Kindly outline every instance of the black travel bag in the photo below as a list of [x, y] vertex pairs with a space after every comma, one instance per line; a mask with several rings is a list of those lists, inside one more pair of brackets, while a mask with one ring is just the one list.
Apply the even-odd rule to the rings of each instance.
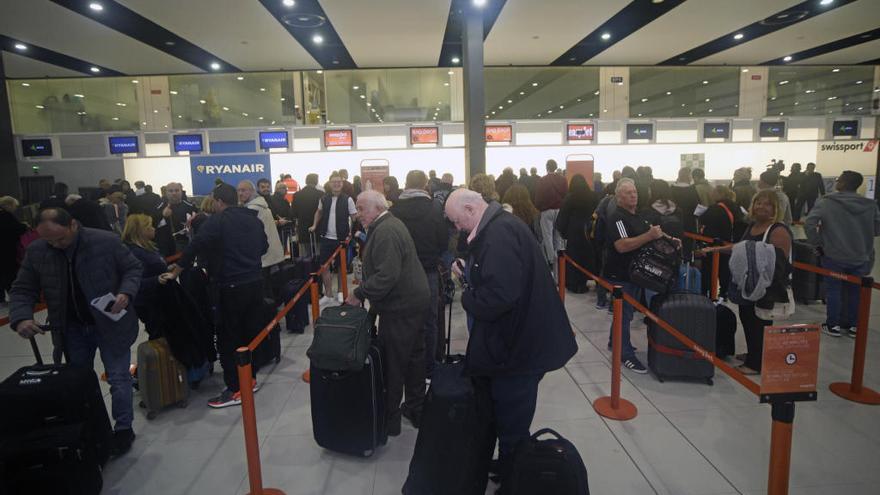
[[[822, 276], [815, 273], [803, 270], [794, 270], [792, 277], [792, 289], [795, 299], [798, 303], [807, 304], [812, 301], [825, 301], [825, 287]], [[814, 246], [802, 240], [795, 240], [793, 243], [793, 260], [796, 261], [816, 266], [820, 266], [820, 259], [815, 250]]]
[[112, 437], [110, 422], [94, 370], [70, 365], [44, 365], [35, 340], [31, 338], [31, 344], [38, 364], [19, 369], [0, 384], [0, 495], [23, 494], [68, 494], [85, 495], [98, 494], [102, 486], [101, 469], [110, 456]]
[[[285, 326], [288, 332], [302, 334], [309, 323], [309, 309], [310, 295], [307, 290], [285, 316]], [[280, 297], [281, 304], [285, 305], [292, 300], [297, 293], [307, 282], [307, 280], [299, 279], [294, 279], [284, 284], [281, 290]]]
[[374, 453], [377, 447], [387, 442], [387, 434], [385, 424], [385, 389], [383, 363], [380, 349], [373, 338], [360, 371], [328, 370], [320, 368], [312, 361], [310, 368], [310, 384], [311, 412], [314, 437], [318, 445], [329, 450], [357, 456], [369, 457]]
[[446, 359], [435, 366], [430, 387], [424, 403], [417, 440], [409, 468], [409, 474], [402, 490], [404, 495], [484, 495], [488, 481], [489, 467], [495, 445], [495, 436], [491, 400], [487, 391], [479, 389], [471, 378], [464, 375], [464, 356], [450, 356], [451, 328], [451, 300], [446, 341]]
[[715, 307], [716, 315], [716, 356], [722, 359], [735, 354], [735, 335], [737, 328], [737, 317], [731, 309], [721, 303], [716, 303]]
[[[267, 336], [254, 351], [253, 362], [256, 369], [266, 366], [273, 362], [278, 363], [281, 359], [280, 324], [275, 324]], [[251, 340], [270, 323], [278, 313], [278, 309], [275, 304], [274, 300], [264, 297], [260, 314], [259, 327], [251, 337]]]
[[[711, 300], [703, 295], [683, 293], [671, 293], [666, 295], [658, 295], [653, 299], [651, 307], [652, 312], [699, 345], [708, 352], [715, 353], [716, 323], [716, 310]], [[714, 374], [714, 364], [701, 357], [651, 320], [648, 326], [648, 366], [661, 382], [668, 378], [691, 378], [702, 379], [711, 385]]]
[[307, 351], [307, 355], [315, 367], [325, 370], [344, 371], [359, 371], [364, 366], [371, 340], [370, 332], [373, 322], [366, 309], [356, 306], [344, 304], [340, 306], [331, 306], [324, 309], [314, 326], [314, 337], [311, 345]]
[[[546, 428], [540, 430], [527, 439], [520, 442], [515, 451], [510, 476], [504, 488], [506, 495], [589, 495], [587, 470], [575, 446], [552, 429]], [[554, 438], [540, 439], [543, 435], [552, 435]]]
[[638, 252], [629, 267], [629, 273], [630, 281], [643, 288], [662, 294], [671, 290], [678, 280], [681, 261], [681, 251], [671, 239], [663, 237], [644, 245]]

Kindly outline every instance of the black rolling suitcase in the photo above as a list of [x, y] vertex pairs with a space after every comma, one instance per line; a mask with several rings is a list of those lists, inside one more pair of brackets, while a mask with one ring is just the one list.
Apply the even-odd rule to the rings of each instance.
[[471, 379], [463, 375], [464, 367], [463, 356], [449, 356], [451, 334], [451, 313], [448, 324], [445, 361], [435, 366], [431, 384], [424, 403], [419, 431], [407, 479], [402, 490], [404, 495], [484, 495], [488, 481], [489, 467], [495, 445], [495, 432], [492, 420], [491, 402], [488, 392], [479, 390]]
[[112, 432], [109, 419], [95, 372], [90, 369], [65, 365], [43, 365], [36, 343], [32, 338], [31, 342], [38, 365], [21, 368], [0, 384], [0, 495], [24, 494], [72, 494], [83, 495], [98, 494], [102, 486], [101, 470], [110, 455]]
[[[806, 304], [812, 301], [821, 301], [825, 299], [825, 288], [823, 282], [823, 277], [815, 273], [802, 270], [794, 269], [792, 277], [792, 288], [796, 302]], [[816, 254], [814, 246], [802, 240], [795, 240], [793, 243], [793, 260], [799, 262], [813, 265], [820, 266], [820, 257]]]
[[[309, 323], [309, 309], [310, 295], [307, 291], [285, 316], [285, 325], [288, 332], [302, 334]], [[306, 283], [306, 280], [300, 279], [295, 279], [288, 282], [282, 287], [280, 295], [282, 304], [287, 304]]]
[[737, 328], [737, 317], [730, 308], [717, 302], [715, 306], [716, 316], [716, 356], [722, 359], [735, 354], [735, 335]]
[[[705, 295], [678, 293], [672, 293], [665, 295], [658, 295], [653, 299], [651, 311], [698, 344], [709, 352], [715, 352], [716, 326], [716, 310], [712, 302]], [[702, 379], [711, 385], [714, 374], [714, 365], [702, 358], [652, 321], [648, 326], [648, 366], [661, 382], [668, 378], [689, 378]]]
[[[276, 324], [267, 336], [256, 349], [254, 353], [254, 365], [257, 370], [261, 367], [266, 366], [273, 362], [278, 363], [281, 359], [280, 325]], [[268, 298], [264, 298], [259, 319], [260, 324], [258, 328], [251, 338], [255, 337], [264, 327], [274, 319], [278, 311], [274, 301]]]
[[352, 455], [368, 457], [374, 453], [377, 447], [386, 443], [387, 437], [385, 426], [385, 390], [382, 358], [380, 349], [374, 339], [369, 348], [363, 368], [358, 371], [334, 371], [317, 368], [313, 363], [310, 367], [311, 380], [310, 385], [311, 411], [314, 437], [318, 445], [326, 449]]
[[[580, 455], [575, 446], [552, 429], [546, 428], [540, 430], [518, 445], [515, 452], [510, 476], [505, 485], [505, 493], [509, 495], [589, 495], [587, 470]], [[554, 438], [540, 439], [543, 435], [552, 435]]]

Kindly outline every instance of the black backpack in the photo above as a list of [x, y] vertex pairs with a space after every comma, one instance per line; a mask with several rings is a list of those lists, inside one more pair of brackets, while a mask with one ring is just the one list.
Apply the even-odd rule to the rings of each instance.
[[[515, 451], [510, 476], [504, 486], [504, 494], [511, 495], [589, 495], [589, 491], [587, 471], [582, 459], [575, 446], [552, 429], [546, 428], [540, 430], [527, 439], [520, 442]], [[538, 439], [545, 434], [551, 435], [555, 438]]]
[[648, 289], [661, 294], [668, 292], [678, 280], [681, 257], [681, 251], [670, 238], [662, 237], [643, 246], [632, 261], [629, 268], [630, 281], [642, 288]]

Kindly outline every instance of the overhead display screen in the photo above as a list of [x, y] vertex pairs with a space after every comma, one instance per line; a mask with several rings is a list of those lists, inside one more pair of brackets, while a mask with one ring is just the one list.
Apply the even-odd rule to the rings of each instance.
[[324, 130], [324, 143], [326, 148], [337, 147], [353, 146], [353, 134], [351, 129], [336, 129], [332, 130]]
[[410, 132], [411, 144], [439, 144], [439, 127], [411, 127]]
[[759, 137], [776, 137], [780, 138], [784, 137], [785, 133], [785, 122], [761, 122], [759, 126]]
[[726, 123], [704, 123], [704, 138], [717, 138], [730, 139], [730, 123], [724, 122]]
[[858, 136], [859, 132], [859, 122], [856, 120], [849, 120], [847, 121], [834, 121], [832, 128], [832, 136]]
[[46, 139], [21, 139], [22, 153], [22, 157], [44, 157], [53, 155], [52, 143], [50, 139], [46, 138]]
[[628, 140], [649, 140], [653, 138], [653, 124], [649, 123], [636, 123], [632, 124], [627, 124], [626, 131]]
[[109, 146], [111, 154], [117, 154], [138, 153], [139, 149], [137, 136], [119, 136], [115, 137], [109, 137]]
[[260, 148], [263, 149], [284, 148], [288, 148], [288, 131], [264, 131], [259, 133]]
[[494, 125], [485, 127], [485, 138], [486, 142], [512, 142], [512, 126], [508, 125]]
[[193, 134], [191, 135], [177, 135], [173, 136], [174, 150], [176, 152], [203, 152], [203, 138], [201, 134]]
[[594, 124], [567, 124], [567, 137], [568, 141], [592, 141], [594, 138]]

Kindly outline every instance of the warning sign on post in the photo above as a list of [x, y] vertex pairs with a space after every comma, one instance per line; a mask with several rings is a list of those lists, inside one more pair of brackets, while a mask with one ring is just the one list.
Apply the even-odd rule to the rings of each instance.
[[819, 327], [815, 325], [789, 325], [785, 326], [769, 326], [765, 328], [760, 390], [762, 401], [766, 402], [765, 396], [782, 394], [791, 396], [789, 400], [814, 400], [817, 387], [817, 373], [819, 357]]

